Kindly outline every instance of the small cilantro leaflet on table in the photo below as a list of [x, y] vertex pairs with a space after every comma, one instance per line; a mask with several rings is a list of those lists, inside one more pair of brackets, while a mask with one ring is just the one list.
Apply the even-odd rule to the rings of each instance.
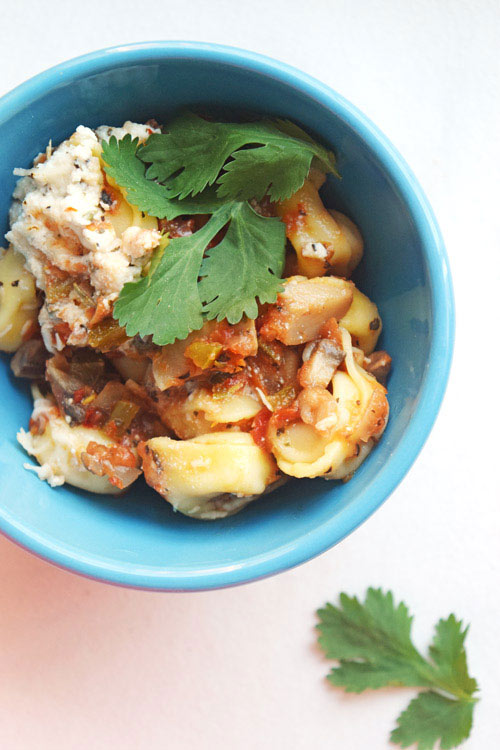
[[[282, 120], [245, 123], [215, 123], [187, 112], [176, 118], [164, 134], [152, 134], [142, 146], [128, 134], [121, 141], [113, 137], [102, 145], [102, 161], [109, 179], [123, 190], [129, 203], [147, 215], [169, 221], [181, 216], [211, 214], [206, 224], [192, 235], [164, 240], [152, 260], [146, 277], [124, 286], [114, 306], [114, 316], [130, 335], [151, 336], [156, 344], [166, 345], [200, 328], [206, 319], [227, 320], [234, 325], [245, 315], [254, 319], [258, 314], [258, 303], [274, 303], [282, 286], [281, 276], [285, 258], [285, 225], [277, 218], [264, 218], [246, 202], [267, 197], [274, 201], [287, 198], [302, 186], [312, 166], [336, 174], [335, 157], [294, 123]], [[226, 232], [222, 240], [208, 251], [207, 246], [225, 226]]]
[[396, 606], [392, 593], [369, 588], [364, 603], [344, 593], [340, 595], [340, 606], [328, 604], [317, 612], [320, 620], [318, 642], [327, 657], [339, 661], [338, 666], [332, 668], [328, 678], [332, 684], [349, 692], [359, 693], [367, 689], [375, 689], [387, 686], [420, 687], [424, 689], [401, 714], [391, 735], [391, 741], [405, 748], [416, 743], [419, 750], [432, 750], [439, 739], [441, 750], [449, 750], [464, 741], [470, 734], [478, 686], [476, 680], [469, 675], [464, 644], [468, 629], [452, 615], [438, 622], [428, 658], [423, 658], [411, 641], [412, 618], [403, 602]]

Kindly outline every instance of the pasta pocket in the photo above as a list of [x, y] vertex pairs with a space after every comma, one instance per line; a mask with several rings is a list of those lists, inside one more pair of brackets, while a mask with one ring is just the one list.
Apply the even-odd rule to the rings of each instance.
[[101, 431], [80, 426], [70, 427], [61, 416], [49, 416], [44, 429], [40, 434], [32, 434], [21, 429], [17, 436], [19, 442], [26, 451], [39, 462], [39, 468], [25, 463], [25, 467], [33, 469], [40, 479], [45, 479], [52, 486], [58, 486], [67, 483], [81, 489], [100, 494], [115, 494], [121, 492], [120, 488], [111, 484], [107, 476], [98, 476], [87, 469], [83, 462], [82, 457], [91, 441], [106, 446], [112, 446], [114, 442], [108, 438]]
[[[368, 451], [362, 447], [378, 438], [384, 430], [388, 415], [388, 404], [384, 388], [355, 362], [349, 333], [345, 329], [341, 329], [346, 368], [335, 372], [332, 383], [332, 394], [325, 389], [313, 388], [303, 390], [296, 414], [287, 424], [280, 425], [278, 420], [270, 420], [268, 439], [279, 468], [286, 474], [296, 477], [312, 477], [327, 475], [331, 478], [340, 478], [351, 473], [360, 462], [353, 460], [362, 454], [366, 456]], [[320, 406], [315, 418], [310, 418], [312, 408]], [[305, 396], [308, 391], [315, 394], [315, 398], [306, 400]], [[324, 391], [324, 399], [318, 399], [320, 391]], [[301, 399], [307, 403], [301, 405]], [[334, 405], [334, 413], [330, 405]]]
[[318, 191], [321, 182], [317, 180], [315, 174], [314, 179], [307, 179], [301, 188], [288, 199], [278, 203], [278, 214], [286, 225], [287, 236], [296, 251], [299, 272], [309, 278], [325, 275], [329, 270], [339, 276], [349, 277], [360, 261], [363, 253], [363, 240], [357, 227], [348, 217], [337, 211], [330, 211], [325, 208]]
[[352, 302], [347, 312], [339, 321], [340, 325], [349, 331], [354, 340], [354, 344], [360, 347], [366, 355], [371, 354], [375, 348], [382, 329], [382, 322], [376, 305], [364, 294], [354, 287]]
[[23, 341], [23, 337], [29, 334], [31, 328], [36, 324], [38, 309], [34, 277], [24, 267], [24, 256], [10, 248], [0, 254], [0, 350], [10, 352], [16, 351]]
[[145, 480], [178, 510], [187, 515], [206, 520], [223, 517], [234, 513], [256, 496], [260, 495], [276, 479], [275, 464], [269, 455], [255, 444], [250, 434], [241, 432], [217, 432], [196, 437], [189, 440], [173, 440], [167, 437], [153, 438], [140, 446]]

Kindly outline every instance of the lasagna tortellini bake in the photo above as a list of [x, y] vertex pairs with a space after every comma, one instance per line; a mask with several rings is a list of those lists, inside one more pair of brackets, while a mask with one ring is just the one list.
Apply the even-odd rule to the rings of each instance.
[[[122, 493], [143, 474], [145, 481], [180, 512], [199, 519], [216, 519], [232, 514], [291, 478], [348, 479], [378, 442], [385, 428], [389, 410], [385, 385], [392, 359], [376, 346], [383, 326], [377, 307], [350, 279], [363, 254], [363, 239], [352, 219], [324, 205], [319, 191], [326, 176], [314, 160], [301, 187], [284, 200], [261, 194], [247, 204], [255, 222], [271, 218], [274, 232], [283, 232], [283, 282], [273, 302], [256, 298], [255, 311], [237, 320], [205, 315], [198, 327], [164, 345], [121, 324], [112, 312], [123, 289], [143, 280], [178, 238], [189, 238], [207, 225], [209, 211], [180, 214], [172, 218], [157, 218], [138, 207], [130, 190], [106, 171], [102, 153], [106, 143], [140, 146], [161, 131], [155, 121], [143, 125], [127, 122], [122, 127], [78, 128], [65, 142], [38, 155], [30, 169], [19, 169], [5, 247], [0, 256], [0, 349], [14, 354], [10, 364], [15, 375], [32, 381], [34, 407], [28, 428], [19, 430], [18, 441], [36, 462], [24, 464], [54, 487], [66, 483], [97, 493]], [[224, 235], [224, 227], [208, 245], [203, 261]]]

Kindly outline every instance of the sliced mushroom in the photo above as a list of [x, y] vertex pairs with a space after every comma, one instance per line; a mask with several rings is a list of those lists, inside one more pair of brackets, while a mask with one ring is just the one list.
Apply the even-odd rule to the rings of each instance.
[[32, 380], [42, 380], [45, 376], [46, 359], [50, 356], [41, 339], [30, 339], [22, 344], [15, 354], [11, 361], [11, 369], [16, 377], [25, 378]]
[[80, 403], [75, 403], [73, 398], [75, 391], [81, 388], [84, 384], [81, 379], [74, 376], [69, 373], [69, 364], [63, 355], [57, 354], [48, 360], [46, 366], [46, 376], [51, 388], [53, 394], [62, 413], [68, 415], [73, 422], [82, 423], [85, 417], [86, 410], [85, 406]]
[[365, 370], [375, 377], [379, 383], [385, 386], [391, 367], [392, 359], [386, 351], [381, 350], [372, 353], [372, 354], [364, 359], [363, 366]]
[[304, 423], [312, 425], [320, 434], [327, 434], [333, 430], [336, 426], [338, 421], [336, 403], [335, 399], [329, 391], [322, 387], [309, 387], [300, 392], [298, 399], [298, 404], [301, 418]]
[[277, 339], [287, 345], [297, 345], [311, 341], [318, 337], [322, 325], [332, 317], [338, 319], [343, 317], [352, 303], [354, 284], [344, 279], [333, 277], [321, 277], [308, 279], [304, 277], [298, 276], [288, 279], [284, 291], [279, 295], [276, 303], [264, 315], [260, 335], [267, 340]]
[[345, 354], [343, 350], [336, 341], [329, 339], [320, 339], [309, 344], [304, 348], [303, 355], [304, 364], [301, 369], [299, 375], [299, 380], [300, 384], [303, 388], [320, 386], [326, 388], [330, 382], [336, 370], [345, 358]]

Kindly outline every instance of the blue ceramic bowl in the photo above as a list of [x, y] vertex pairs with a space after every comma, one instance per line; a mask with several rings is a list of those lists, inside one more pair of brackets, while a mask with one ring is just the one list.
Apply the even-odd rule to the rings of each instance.
[[293, 481], [232, 517], [218, 522], [200, 522], [172, 512], [172, 508], [140, 480], [124, 498], [96, 496], [68, 487], [52, 489], [22, 467], [27, 458], [15, 440], [16, 431], [27, 424], [32, 406], [27, 386], [11, 377], [7, 356], [1, 364], [0, 387], [2, 408], [0, 528], [12, 539], [42, 557], [71, 570], [108, 582], [161, 590], [198, 590], [228, 586], [268, 576], [303, 562], [331, 547], [357, 527], [386, 499], [407, 472], [429, 434], [445, 390], [452, 353], [454, 322], [452, 287], [444, 247], [433, 214], [417, 182], [398, 153], [370, 121], [331, 89], [293, 68], [249, 52], [207, 44], [176, 42], [158, 42], [108, 49], [64, 63], [28, 81], [0, 100], [0, 231], [6, 232], [8, 210], [15, 181], [13, 167], [27, 167], [50, 140], [58, 144], [81, 123], [93, 127], [103, 124], [119, 125], [125, 120], [167, 119], [176, 108], [189, 105], [247, 110], [294, 119], [336, 150], [342, 179], [328, 185], [330, 204], [351, 215], [360, 227], [366, 242], [365, 256], [355, 278], [362, 289], [377, 302], [385, 325], [380, 345], [393, 355], [393, 372], [389, 382], [390, 422], [380, 443], [348, 484], [336, 484], [319, 479]]

